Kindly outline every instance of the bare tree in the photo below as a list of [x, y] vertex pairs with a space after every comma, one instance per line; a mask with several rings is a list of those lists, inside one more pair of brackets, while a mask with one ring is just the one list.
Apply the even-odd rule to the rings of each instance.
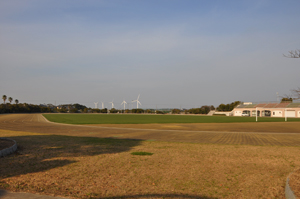
[[300, 87], [296, 88], [298, 89], [293, 89], [292, 91], [293, 93], [296, 97], [293, 99], [300, 99]]
[[[287, 55], [283, 54], [284, 57], [291, 58], [300, 58], [300, 50], [298, 49], [293, 51], [289, 51], [289, 54]], [[296, 89], [291, 90], [296, 97], [292, 99], [300, 99], [300, 87], [299, 87]]]
[[293, 95], [286, 95], [285, 93], [285, 95], [281, 97], [281, 103], [284, 102], [293, 102], [293, 99], [296, 99], [291, 96]]
[[300, 50], [298, 49], [296, 50], [292, 51], [294, 50], [288, 52], [290, 53], [286, 55], [284, 53], [283, 55], [284, 57], [293, 58], [300, 58]]

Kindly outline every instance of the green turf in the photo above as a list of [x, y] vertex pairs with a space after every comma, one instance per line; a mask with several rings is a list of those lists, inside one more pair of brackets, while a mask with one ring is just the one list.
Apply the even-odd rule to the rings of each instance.
[[[59, 123], [76, 124], [139, 124], [162, 123], [225, 123], [248, 122], [255, 122], [255, 117], [232, 117], [210, 116], [188, 115], [157, 115], [127, 114], [42, 114], [50, 121]], [[262, 117], [257, 119], [260, 122], [284, 122], [284, 118], [276, 118]], [[288, 121], [300, 121], [300, 118], [288, 118]]]
[[149, 156], [153, 155], [153, 153], [145, 152], [133, 152], [130, 154], [135, 155], [145, 156]]

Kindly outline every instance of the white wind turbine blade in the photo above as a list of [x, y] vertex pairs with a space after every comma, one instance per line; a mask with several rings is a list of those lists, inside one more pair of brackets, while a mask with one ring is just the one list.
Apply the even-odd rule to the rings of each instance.
[[112, 104], [112, 108], [114, 108], [114, 104], [113, 101], [115, 100], [112, 100], [112, 102], [108, 102]]
[[123, 102], [120, 104], [123, 105], [124, 103], [124, 109], [125, 111], [125, 106], [127, 103], [124, 99]]
[[141, 104], [138, 100], [137, 103], [137, 109], [140, 107], [138, 105], [140, 104], [141, 106]]
[[139, 101], [140, 94], [139, 94], [137, 99], [136, 100], [132, 100], [132, 102], [137, 102], [137, 110], [138, 108], [138, 104], [142, 105], [141, 104]]

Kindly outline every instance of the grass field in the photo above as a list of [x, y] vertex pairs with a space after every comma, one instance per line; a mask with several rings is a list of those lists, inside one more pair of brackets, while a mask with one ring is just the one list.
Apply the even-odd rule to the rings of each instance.
[[[93, 124], [77, 126], [73, 125], [59, 125], [47, 122], [38, 114], [14, 114], [0, 116], [0, 137], [8, 137], [17, 141], [19, 147], [18, 152], [0, 159], [0, 189], [60, 196], [71, 198], [87, 198], [104, 199], [121, 198], [125, 199], [134, 198], [198, 199], [227, 198], [284, 198], [284, 189], [287, 176], [293, 171], [299, 168], [300, 162], [300, 122], [267, 122], [203, 123], [175, 123], [171, 119], [170, 123], [146, 124], [133, 124], [129, 123], [121, 124]], [[54, 114], [63, 116], [76, 115], [86, 117], [100, 114]], [[195, 118], [215, 118], [211, 121], [226, 117], [187, 116]], [[299, 177], [295, 179], [291, 178], [291, 183], [298, 187]], [[120, 115], [101, 115], [111, 117]], [[187, 117], [176, 115], [172, 117]], [[146, 115], [135, 115], [141, 117]]]
[[[236, 117], [214, 116], [208, 116], [186, 115], [160, 115], [124, 114], [42, 114], [50, 121], [59, 123], [78, 124], [142, 124], [165, 123], [242, 123], [255, 122], [256, 118], [254, 117]], [[262, 117], [258, 118], [258, 122], [284, 122], [285, 118], [278, 118]], [[299, 122], [300, 118], [288, 118], [288, 121], [292, 121]]]
[[[136, 140], [54, 135], [16, 131], [0, 130], [0, 136], [9, 137], [19, 142], [20, 150], [15, 154], [0, 159], [0, 188], [8, 190], [36, 193], [76, 198], [96, 198], [100, 199], [125, 198], [188, 198], [192, 199], [201, 198], [205, 199], [218, 198], [284, 198], [284, 189], [286, 177], [300, 164], [300, 147], [261, 146], [181, 143], [169, 142], [157, 142]], [[140, 152], [145, 152], [153, 155], [132, 155]]]

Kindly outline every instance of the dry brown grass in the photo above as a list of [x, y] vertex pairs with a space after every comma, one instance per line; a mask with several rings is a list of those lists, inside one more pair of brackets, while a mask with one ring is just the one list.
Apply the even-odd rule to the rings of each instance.
[[[14, 138], [22, 148], [15, 154], [0, 159], [0, 188], [15, 191], [21, 191], [78, 198], [284, 198], [284, 187], [286, 178], [300, 163], [300, 147], [232, 145], [164, 142], [156, 142], [120, 139], [110, 139], [60, 135], [47, 135], [38, 133], [20, 132], [4, 130], [0, 130], [0, 136]], [[153, 156], [135, 156], [130, 154], [137, 151], [152, 152]]]
[[9, 140], [1, 139], [0, 137], [0, 150], [8, 148], [14, 145], [15, 143], [13, 141]]
[[[106, 127], [110, 130], [110, 134], [114, 134], [114, 136], [131, 138], [146, 139], [161, 141], [165, 141], [167, 140], [179, 142], [191, 142], [217, 144], [256, 145], [267, 146], [265, 145], [274, 146], [300, 146], [300, 123], [285, 123], [238, 123], [224, 124], [220, 123], [210, 124], [203, 123], [199, 124], [112, 124], [90, 125], [87, 126]], [[127, 134], [128, 129], [133, 129]]]
[[46, 122], [40, 114], [15, 114], [11, 115], [0, 115], [0, 129], [13, 130], [32, 132], [53, 135], [52, 134], [83, 137], [87, 136], [92, 137], [116, 137], [126, 139], [154, 140], [159, 141], [190, 142], [212, 144], [235, 144], [258, 145], [283, 146], [300, 146], [300, 122], [286, 122], [270, 123], [266, 122], [262, 123], [238, 123], [224, 124], [220, 123], [216, 124], [149, 124], [145, 125], [141, 124], [119, 125], [99, 125], [95, 126], [73, 125], [65, 125], [50, 123]]
[[300, 133], [300, 122], [268, 122], [258, 123], [252, 122], [254, 123], [187, 123], [165, 124], [90, 124], [87, 126], [102, 126], [106, 127], [127, 128], [150, 129], [175, 130], [196, 131], [207, 131], [230, 132], [247, 132], [282, 133]]
[[298, 169], [292, 173], [292, 176], [291, 174], [289, 184], [293, 191], [296, 197], [300, 198], [300, 168]]

